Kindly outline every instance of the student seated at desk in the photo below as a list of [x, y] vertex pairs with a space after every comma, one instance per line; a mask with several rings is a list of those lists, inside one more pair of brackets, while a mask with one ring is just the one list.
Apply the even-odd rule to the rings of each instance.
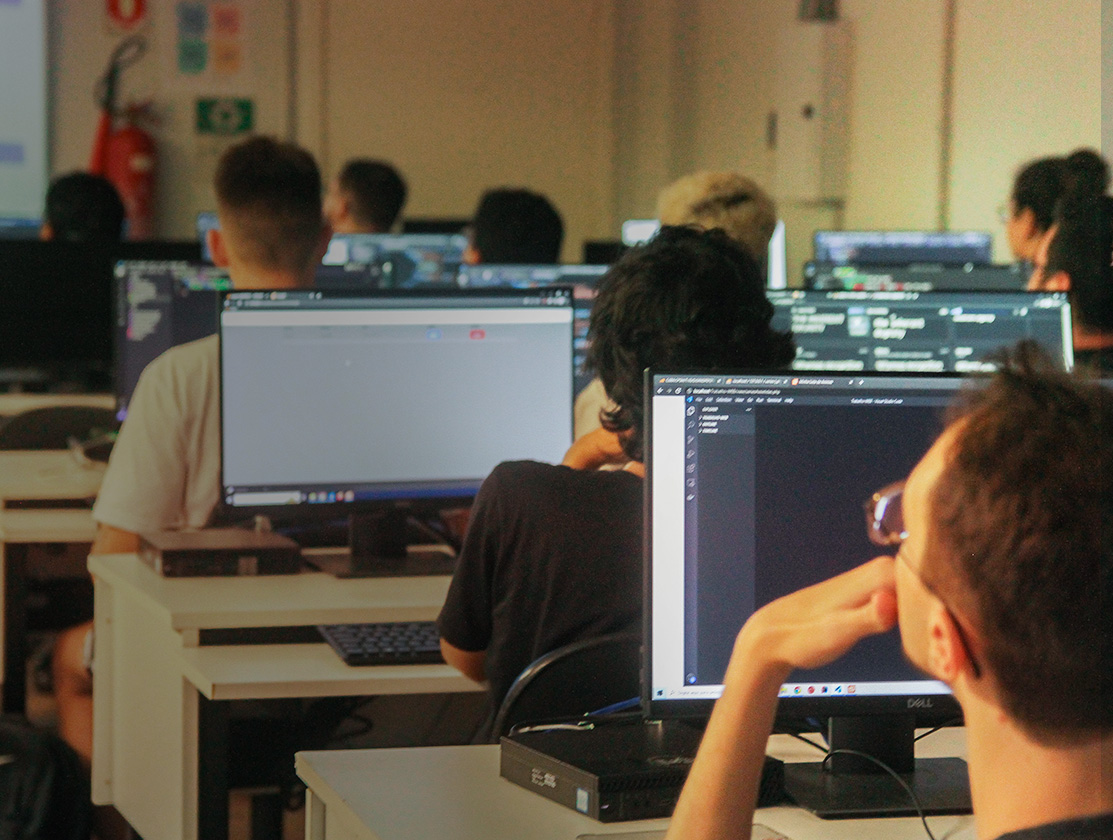
[[[763, 275], [754, 259], [722, 232], [666, 227], [652, 242], [627, 252], [602, 279], [590, 322], [591, 359], [616, 407], [604, 416], [605, 427], [578, 441], [559, 466], [527, 461], [503, 463], [494, 469], [479, 491], [447, 598], [438, 620], [444, 658], [471, 679], [488, 682], [492, 717], [514, 679], [533, 659], [570, 642], [642, 627], [642, 475], [643, 369], [694, 364], [703, 367], [766, 368], [787, 366], [795, 354], [791, 336], [770, 329], [773, 310], [765, 295]], [[597, 471], [604, 462], [623, 466], [616, 471]]]
[[1056, 372], [1051, 365], [1024, 352], [1003, 369], [988, 387], [971, 391], [944, 432], [903, 483], [877, 492], [869, 509], [871, 538], [896, 550], [844, 574], [775, 601], [755, 612], [738, 634], [719, 698], [670, 825], [668, 836], [688, 840], [749, 838], [763, 759], [780, 688], [793, 669], [817, 667], [835, 659], [863, 638], [899, 626], [905, 654], [924, 672], [949, 685], [964, 710], [972, 797], [978, 837], [984, 840], [1094, 840], [1113, 837], [1113, 627], [1108, 611], [1113, 594], [1113, 559], [1108, 531], [1113, 517], [1113, 441], [1113, 393], [1097, 384]]
[[54, 179], [49, 188], [45, 200], [44, 217], [39, 236], [43, 241], [58, 241], [76, 243], [116, 243], [124, 239], [125, 207], [114, 185], [104, 177], [84, 172], [74, 172]]
[[[769, 242], [777, 223], [777, 212], [774, 202], [754, 181], [738, 172], [724, 171], [702, 171], [682, 177], [660, 191], [657, 201], [657, 215], [662, 225], [693, 225], [705, 229], [719, 228], [744, 247], [765, 272]], [[597, 377], [588, 384], [576, 398], [574, 409], [574, 438], [579, 438], [601, 426], [601, 412], [610, 408], [602, 382]]]
[[1008, 242], [1015, 259], [1029, 263], [1034, 263], [1041, 241], [1053, 225], [1057, 206], [1064, 193], [1079, 187], [1100, 194], [1108, 187], [1109, 175], [1108, 166], [1094, 150], [1078, 149], [1069, 155], [1040, 158], [1025, 164], [1016, 176], [1008, 204], [1000, 209], [1001, 220], [1005, 225]]
[[[140, 533], [205, 526], [218, 500], [220, 463], [219, 372], [219, 337], [213, 336], [170, 349], [149, 365], [142, 374], [114, 449], [92, 514], [99, 525], [91, 553], [136, 552]], [[315, 269], [327, 246], [331, 232], [322, 217], [320, 175], [312, 156], [293, 145], [257, 136], [226, 150], [214, 176], [221, 228], [209, 231], [209, 245], [216, 265], [226, 266], [234, 286], [241, 289], [305, 288], [312, 285]], [[92, 728], [91, 623], [63, 632], [55, 646], [54, 679], [60, 734], [75, 748], [88, 767], [91, 761]]]
[[388, 233], [393, 229], [408, 196], [406, 183], [396, 169], [384, 161], [354, 159], [348, 161], [330, 185], [324, 201], [324, 211], [334, 233]]
[[559, 260], [564, 231], [562, 219], [549, 200], [543, 195], [524, 189], [499, 188], [486, 191], [480, 200], [471, 225], [469, 244], [464, 253], [464, 262], [470, 264], [492, 263], [515, 264], [556, 264]]
[[1110, 257], [1113, 252], [1113, 198], [1088, 185], [1064, 194], [1058, 205], [1055, 222], [1037, 248], [1033, 270], [1028, 287], [1031, 291], [1068, 291], [1072, 309], [1075, 367], [1092, 369], [1106, 376], [1113, 374], [1113, 268]]

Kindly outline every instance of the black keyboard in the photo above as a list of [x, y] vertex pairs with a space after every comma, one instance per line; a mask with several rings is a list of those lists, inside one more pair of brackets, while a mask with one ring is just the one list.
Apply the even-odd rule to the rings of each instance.
[[415, 621], [411, 622], [391, 622], [356, 624], [320, 625], [316, 628], [346, 664], [355, 666], [401, 664], [444, 663], [440, 648], [439, 637], [434, 621]]

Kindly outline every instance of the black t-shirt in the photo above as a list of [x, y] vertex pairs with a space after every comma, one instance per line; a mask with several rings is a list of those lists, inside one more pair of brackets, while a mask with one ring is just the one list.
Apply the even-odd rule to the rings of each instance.
[[491, 472], [479, 491], [447, 598], [437, 622], [442, 638], [465, 651], [485, 651], [493, 715], [516, 676], [538, 657], [575, 640], [640, 629], [642, 596], [642, 479], [626, 471], [583, 471], [529, 461], [502, 463]]
[[1109, 840], [1113, 835], [1113, 813], [1051, 823], [1000, 835], [996, 840]]

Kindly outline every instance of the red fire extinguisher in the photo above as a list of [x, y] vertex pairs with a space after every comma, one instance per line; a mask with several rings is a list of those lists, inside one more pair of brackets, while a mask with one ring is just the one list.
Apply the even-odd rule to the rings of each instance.
[[[146, 42], [137, 35], [123, 40], [112, 54], [106, 72], [97, 84], [97, 102], [101, 110], [89, 167], [91, 173], [105, 176], [117, 189], [125, 206], [129, 239], [150, 239], [154, 233], [154, 190], [156, 170], [156, 148], [152, 136], [137, 124], [148, 118], [148, 105], [130, 106], [122, 110], [116, 108], [117, 87], [121, 71], [137, 61], [146, 52]], [[116, 128], [116, 117], [122, 118], [122, 127]]]

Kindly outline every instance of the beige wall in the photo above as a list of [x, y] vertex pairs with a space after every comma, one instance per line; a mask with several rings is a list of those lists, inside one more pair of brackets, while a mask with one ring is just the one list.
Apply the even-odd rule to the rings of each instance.
[[[566, 217], [570, 234], [565, 256], [576, 258], [583, 238], [614, 237], [621, 219], [652, 214], [657, 189], [675, 177], [695, 168], [741, 168], [769, 186], [775, 159], [764, 140], [777, 72], [775, 47], [778, 30], [795, 19], [798, 0], [561, 0], [529, 5], [512, 0], [375, 0], [254, 0], [253, 79], [234, 93], [255, 97], [261, 130], [295, 137], [317, 153], [329, 175], [351, 154], [375, 154], [396, 160], [412, 184], [412, 215], [468, 215], [482, 189], [497, 184], [527, 184], [550, 194]], [[1099, 0], [1064, 0], [1071, 12], [1054, 14], [1035, 0], [955, 0], [953, 144], [950, 172], [941, 179], [946, 0], [843, 0], [840, 10], [852, 29], [849, 181], [844, 207], [787, 205], [782, 208], [790, 235], [790, 265], [809, 255], [811, 231], [817, 226], [934, 228], [943, 216], [953, 226], [1001, 231], [995, 216], [1016, 166], [1031, 157], [1101, 143]], [[190, 236], [195, 211], [212, 207], [207, 184], [217, 147], [192, 133], [193, 91], [180, 90], [158, 59], [169, 30], [156, 20], [148, 29], [154, 54], [125, 76], [125, 95], [154, 98], [160, 113], [160, 211], [165, 235]], [[116, 38], [103, 24], [101, 4], [61, 0], [51, 3], [53, 173], [86, 165], [95, 119], [90, 90]], [[297, 38], [291, 43], [286, 12], [295, 9]]]
[[[1101, 12], [1099, 0], [1069, 0], [1058, 7], [1059, 14], [1048, 14], [1048, 4], [1037, 0], [961, 0], [957, 25], [954, 154], [951, 179], [950, 227], [1002, 231], [994, 210], [1007, 199], [1017, 166], [1035, 157], [1066, 153], [1082, 145], [1099, 148], [1101, 143]], [[1011, 258], [1003, 236], [996, 237], [996, 257], [1003, 261]]]
[[[231, 85], [194, 88], [171, 72], [174, 60], [173, 4], [164, 0], [151, 1], [151, 19], [139, 33], [149, 42], [146, 56], [123, 73], [118, 104], [152, 100], [158, 123], [153, 129], [158, 144], [157, 223], [162, 236], [187, 239], [196, 236], [196, 212], [215, 209], [210, 183], [215, 162], [224, 142], [196, 136], [194, 129], [196, 97], [218, 95], [249, 96], [256, 101], [256, 127], [261, 132], [285, 136], [289, 120], [288, 7], [285, 0], [261, 0], [248, 4], [250, 25], [255, 34], [246, 53], [249, 64], [242, 78]], [[48, 4], [48, 47], [50, 59], [51, 174], [55, 175], [87, 167], [97, 119], [92, 87], [103, 73], [113, 48], [123, 36], [105, 23], [104, 4], [77, 0], [55, 0]]]
[[370, 155], [393, 160], [411, 185], [407, 215], [469, 217], [484, 189], [495, 186], [525, 186], [548, 195], [563, 215], [568, 243], [564, 258], [579, 261], [581, 240], [607, 231], [611, 208], [613, 29], [607, 0], [527, 4], [514, 0], [414, 2], [410, 0], [333, 0], [328, 4], [324, 72], [328, 83], [324, 103], [326, 132], [321, 157], [326, 171], [333, 174], [349, 156]]

